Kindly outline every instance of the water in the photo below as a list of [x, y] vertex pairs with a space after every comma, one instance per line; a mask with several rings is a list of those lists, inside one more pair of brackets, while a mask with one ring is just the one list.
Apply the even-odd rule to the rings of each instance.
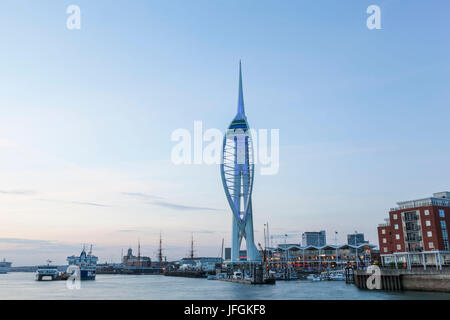
[[147, 276], [117, 275], [97, 275], [96, 281], [83, 281], [79, 290], [68, 290], [65, 281], [49, 281], [39, 282], [34, 280], [34, 273], [10, 273], [0, 275], [0, 300], [9, 299], [135, 299], [163, 300], [172, 299], [178, 300], [189, 299], [219, 300], [258, 299], [330, 299], [334, 300], [339, 299], [357, 300], [362, 299], [441, 299], [450, 300], [450, 293], [403, 292], [397, 293], [379, 291], [361, 290], [352, 285], [348, 285], [343, 281], [323, 281], [319, 282], [301, 281], [279, 281], [274, 285], [248, 285], [212, 280], [151, 275]]

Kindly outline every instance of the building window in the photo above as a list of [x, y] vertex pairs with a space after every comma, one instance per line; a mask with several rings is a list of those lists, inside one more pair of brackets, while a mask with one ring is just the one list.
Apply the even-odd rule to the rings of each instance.
[[428, 246], [429, 246], [430, 249], [434, 249], [434, 243], [432, 242], [430, 242]]
[[432, 237], [432, 231], [428, 231], [427, 234], [428, 237]]
[[426, 220], [425, 224], [427, 225], [425, 226], [431, 226], [431, 221], [430, 220]]
[[382, 229], [382, 233], [383, 235], [386, 234], [386, 230], [384, 229]]
[[429, 214], [429, 210], [425, 210], [424, 213], [424, 215], [428, 216]]
[[383, 238], [382, 241], [383, 243], [387, 243], [387, 242], [386, 238]]
[[443, 209], [439, 209], [439, 215], [441, 218], [445, 218], [445, 213]]
[[398, 230], [399, 228], [398, 224], [395, 224], [394, 227], [395, 230]]
[[393, 214], [393, 219], [396, 220], [397, 218], [397, 214]]
[[401, 250], [401, 245], [399, 244], [397, 244], [397, 250]]
[[388, 252], [387, 247], [384, 247], [384, 251], [386, 254], [387, 250]]
[[400, 239], [400, 235], [398, 234], [396, 234], [395, 237], [398, 241]]

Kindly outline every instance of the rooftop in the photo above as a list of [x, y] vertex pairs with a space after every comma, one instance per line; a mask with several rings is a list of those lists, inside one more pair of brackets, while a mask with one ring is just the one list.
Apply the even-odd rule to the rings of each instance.
[[389, 209], [390, 211], [394, 211], [415, 208], [419, 207], [434, 206], [441, 206], [450, 207], [450, 192], [446, 191], [434, 193], [432, 197], [425, 198], [421, 199], [405, 201], [397, 202], [398, 207]]

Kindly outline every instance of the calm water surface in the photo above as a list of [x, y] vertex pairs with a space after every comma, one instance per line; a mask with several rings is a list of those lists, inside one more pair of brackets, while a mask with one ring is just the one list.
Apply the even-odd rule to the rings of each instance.
[[68, 290], [64, 281], [49, 281], [39, 282], [34, 280], [34, 273], [10, 273], [0, 275], [0, 299], [134, 299], [164, 300], [169, 299], [204, 299], [209, 300], [226, 299], [320, 299], [348, 299], [352, 300], [359, 299], [441, 299], [450, 300], [450, 294], [414, 292], [391, 293], [379, 291], [359, 290], [353, 285], [347, 285], [342, 281], [323, 281], [319, 282], [301, 281], [292, 281], [288, 282], [280, 281], [275, 285], [256, 286], [211, 280], [161, 276], [97, 275], [96, 281], [85, 281], [81, 283], [81, 290]]

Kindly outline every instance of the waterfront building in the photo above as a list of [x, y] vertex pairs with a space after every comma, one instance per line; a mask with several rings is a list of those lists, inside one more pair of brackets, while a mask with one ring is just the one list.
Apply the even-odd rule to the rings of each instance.
[[398, 202], [398, 207], [390, 209], [389, 216], [384, 223], [378, 226], [378, 235], [382, 264], [394, 263], [396, 267], [399, 262], [404, 264], [409, 268], [416, 266], [424, 267], [425, 268], [429, 265], [434, 265], [440, 268], [450, 265], [450, 249], [448, 235], [448, 226], [450, 223], [450, 192], [434, 193], [432, 197], [414, 200]]
[[366, 243], [368, 243], [368, 241], [365, 241], [364, 233], [356, 233], [356, 232], [353, 234], [348, 234], [347, 237], [347, 244], [354, 245], [358, 245]]
[[151, 267], [151, 258], [146, 256], [141, 256], [139, 251], [138, 256], [134, 256], [132, 250], [132, 248], [129, 248], [126, 255], [123, 258], [123, 265], [125, 266], [132, 267], [130, 266], [139, 267]]
[[245, 237], [246, 242], [247, 256], [247, 261], [261, 261], [261, 257], [259, 252], [255, 245], [254, 238], [252, 203], [252, 194], [254, 175], [254, 160], [252, 138], [245, 113], [242, 83], [242, 71], [240, 62], [239, 67], [239, 82], [238, 105], [237, 113], [235, 117], [228, 128], [224, 137], [223, 144], [221, 170], [221, 177], [225, 193], [232, 212], [232, 235], [231, 262], [240, 262], [240, 257], [239, 253], [242, 241]]
[[358, 268], [367, 266], [375, 262], [378, 256], [378, 252], [375, 245], [368, 243], [364, 243], [359, 245], [341, 244], [343, 245], [305, 246], [301, 246], [298, 244], [280, 244], [275, 248], [268, 249], [268, 262], [274, 268], [284, 268], [288, 266], [295, 269], [302, 270], [313, 270], [336, 269], [341, 269], [345, 267], [352, 266]]
[[[240, 250], [239, 253], [239, 260], [242, 261], [246, 261], [247, 259], [247, 251], [245, 250]], [[230, 261], [231, 259], [231, 248], [225, 248], [225, 260]]]
[[316, 232], [304, 232], [302, 235], [302, 245], [305, 246], [314, 246], [318, 247], [325, 246], [326, 244], [326, 233], [323, 229], [322, 231]]

